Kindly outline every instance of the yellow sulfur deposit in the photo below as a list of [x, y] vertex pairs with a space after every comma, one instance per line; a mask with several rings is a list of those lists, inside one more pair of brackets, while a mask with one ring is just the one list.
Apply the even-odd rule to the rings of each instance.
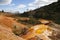
[[35, 33], [36, 31], [36, 34], [40, 34], [44, 32], [46, 29], [47, 31], [47, 26], [45, 25], [39, 25], [41, 26], [37, 28], [39, 29], [36, 29]]

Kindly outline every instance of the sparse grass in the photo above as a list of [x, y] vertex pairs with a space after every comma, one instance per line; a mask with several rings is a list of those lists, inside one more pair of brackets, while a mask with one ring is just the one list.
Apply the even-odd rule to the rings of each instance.
[[37, 20], [33, 18], [29, 20], [18, 20], [17, 22], [28, 25], [34, 25], [39, 24], [41, 23]]

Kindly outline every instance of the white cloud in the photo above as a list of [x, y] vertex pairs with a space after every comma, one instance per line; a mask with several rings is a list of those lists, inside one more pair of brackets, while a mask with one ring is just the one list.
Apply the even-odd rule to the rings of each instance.
[[44, 6], [50, 4], [54, 2], [57, 2], [59, 0], [36, 0], [33, 2], [28, 4], [29, 8], [28, 6], [28, 9], [36, 9], [36, 8]]
[[0, 0], [0, 5], [6, 5], [11, 4], [12, 0]]
[[16, 7], [20, 9], [27, 7], [25, 6], [27, 5], [22, 4], [21, 4]]
[[[16, 7], [21, 10], [21, 9], [23, 10], [19, 12], [24, 12], [24, 9], [27, 11], [27, 10], [28, 9], [28, 11], [31, 10], [33, 10], [39, 7], [41, 7], [52, 3], [58, 1], [56, 0], [35, 0], [35, 1], [30, 3], [27, 5], [21, 4]], [[27, 8], [26, 10], [25, 8]]]

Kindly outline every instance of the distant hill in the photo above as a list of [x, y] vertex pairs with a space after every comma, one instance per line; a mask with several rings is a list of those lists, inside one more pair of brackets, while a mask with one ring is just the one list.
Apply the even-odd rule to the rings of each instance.
[[32, 11], [26, 12], [25, 12], [19, 16], [27, 17], [30, 17], [31, 16], [37, 19], [41, 19], [40, 18], [51, 20], [59, 24], [60, 24], [60, 0], [57, 1], [59, 2], [55, 2], [51, 4], [37, 9]]

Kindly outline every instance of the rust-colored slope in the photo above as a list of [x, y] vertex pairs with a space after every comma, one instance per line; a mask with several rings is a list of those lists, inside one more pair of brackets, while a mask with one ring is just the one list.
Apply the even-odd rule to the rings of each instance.
[[24, 40], [24, 39], [15, 35], [8, 29], [7, 28], [0, 25], [0, 40]]
[[15, 21], [14, 18], [4, 16], [0, 16], [0, 24], [7, 27], [12, 28], [14, 26], [18, 26], [23, 28], [27, 25], [24, 25]]

